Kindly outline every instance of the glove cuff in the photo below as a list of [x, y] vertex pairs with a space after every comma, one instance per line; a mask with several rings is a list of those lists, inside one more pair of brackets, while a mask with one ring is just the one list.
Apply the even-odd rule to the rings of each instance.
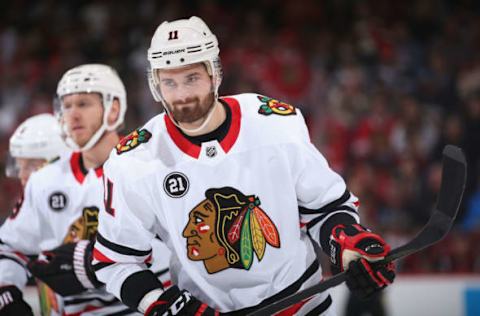
[[165, 291], [161, 289], [154, 289], [145, 295], [141, 300], [138, 307], [138, 310], [148, 316], [148, 312], [152, 309], [153, 305], [160, 297]]
[[91, 251], [91, 242], [88, 240], [82, 240], [77, 243], [75, 247], [73, 256], [74, 270], [75, 274], [82, 286], [88, 289], [94, 289], [100, 287], [101, 283], [96, 280], [96, 278], [92, 272], [88, 270], [89, 262]]

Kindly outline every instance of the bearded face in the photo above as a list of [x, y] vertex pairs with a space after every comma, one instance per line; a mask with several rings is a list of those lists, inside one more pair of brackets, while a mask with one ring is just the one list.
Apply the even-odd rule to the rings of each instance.
[[214, 101], [214, 93], [210, 92], [205, 96], [200, 96], [200, 95], [188, 98], [184, 100], [180, 100], [174, 101], [171, 105], [167, 104], [169, 110], [173, 117], [177, 122], [186, 123], [193, 123], [200, 120], [205, 117], [208, 113]]
[[184, 67], [172, 69], [163, 69], [157, 70], [156, 75], [160, 84], [160, 88], [162, 96], [170, 113], [177, 122], [190, 124], [198, 122], [205, 118], [214, 103], [214, 95], [212, 79], [208, 73], [206, 67], [202, 62], [197, 64], [189, 65]]

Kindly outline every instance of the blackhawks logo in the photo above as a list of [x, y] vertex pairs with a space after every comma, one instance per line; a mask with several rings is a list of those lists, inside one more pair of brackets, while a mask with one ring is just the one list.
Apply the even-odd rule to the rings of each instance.
[[206, 198], [193, 208], [189, 214], [189, 220], [183, 231], [183, 237], [186, 238], [188, 259], [195, 261], [203, 261], [206, 270], [211, 274], [230, 268], [244, 269], [249, 270], [256, 256], [259, 262], [264, 258], [267, 244], [275, 248], [280, 248], [280, 239], [276, 226], [268, 216], [260, 207], [260, 199], [254, 195], [246, 196], [236, 189], [229, 187], [224, 187], [217, 189], [208, 189], [205, 194]]
[[144, 129], [136, 129], [131, 133], [127, 136], [122, 139], [116, 146], [116, 150], [118, 155], [129, 151], [133, 149], [142, 143], [144, 143], [148, 142], [152, 135], [151, 134], [148, 130]]
[[287, 116], [285, 115], [296, 115], [296, 111], [295, 107], [291, 105], [275, 99], [264, 96], [258, 96], [259, 100], [264, 103], [260, 107], [258, 111], [259, 114], [268, 115], [275, 114]]
[[65, 237], [63, 241], [64, 244], [69, 243], [77, 242], [81, 240], [93, 240], [96, 236], [98, 224], [98, 219], [99, 209], [93, 205], [89, 207], [85, 207], [82, 211], [82, 215], [75, 222], [71, 224]]

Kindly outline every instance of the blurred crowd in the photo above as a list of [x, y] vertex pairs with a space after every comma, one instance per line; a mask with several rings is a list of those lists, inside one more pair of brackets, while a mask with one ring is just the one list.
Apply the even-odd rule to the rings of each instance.
[[[424, 224], [432, 210], [441, 179], [441, 153], [445, 144], [456, 144], [464, 149], [469, 165], [467, 189], [456, 225], [446, 241], [400, 263], [400, 270], [407, 273], [426, 272], [480, 272], [480, 68], [480, 3], [474, 0], [450, 1], [395, 1], [317, 0], [195, 1], [60, 1], [48, 0], [35, 2], [18, 0], [0, 3], [0, 162], [4, 167], [9, 137], [21, 121], [34, 114], [52, 111], [52, 101], [58, 80], [67, 69], [82, 63], [102, 62], [117, 68], [126, 85], [129, 105], [125, 134], [162, 110], [153, 100], [147, 86], [146, 74], [148, 65], [146, 55], [154, 30], [162, 21], [197, 15], [204, 19], [219, 39], [225, 78], [220, 89], [222, 95], [255, 92], [277, 98], [300, 108], [306, 117], [314, 143], [328, 159], [333, 169], [344, 176], [350, 189], [360, 198], [362, 222], [384, 234], [394, 246], [402, 244]], [[21, 193], [16, 181], [1, 176], [0, 181], [0, 223]]]

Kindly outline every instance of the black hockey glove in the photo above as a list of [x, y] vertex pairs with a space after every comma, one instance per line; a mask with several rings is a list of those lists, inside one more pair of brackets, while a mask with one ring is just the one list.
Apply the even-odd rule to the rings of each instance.
[[34, 276], [45, 283], [54, 291], [62, 296], [67, 296], [77, 294], [83, 292], [88, 289], [100, 288], [103, 284], [97, 280], [91, 265], [93, 251], [93, 242], [86, 240], [76, 243], [70, 243], [60, 246], [49, 251], [44, 251], [37, 259], [32, 261], [28, 264], [28, 268]]
[[13, 285], [9, 285], [0, 287], [0, 315], [5, 316], [33, 316], [32, 308], [23, 300], [23, 296], [21, 291], [17, 287]]
[[183, 316], [199, 315], [206, 316], [215, 316], [220, 315], [220, 313], [207, 305], [201, 302], [190, 294], [189, 292], [185, 290], [181, 291], [177, 286], [172, 286], [161, 295], [155, 302], [151, 304], [145, 312], [144, 316], [168, 316], [172, 315]]
[[374, 293], [384, 288], [393, 282], [395, 275], [394, 267], [393, 263], [386, 264], [379, 262], [387, 255], [390, 250], [390, 246], [380, 236], [369, 231], [359, 224], [347, 225], [341, 224], [334, 227], [330, 239], [330, 256], [332, 267], [332, 272], [335, 274], [343, 271], [347, 271], [347, 278], [346, 283], [348, 287], [354, 295], [361, 299], [367, 299]]

